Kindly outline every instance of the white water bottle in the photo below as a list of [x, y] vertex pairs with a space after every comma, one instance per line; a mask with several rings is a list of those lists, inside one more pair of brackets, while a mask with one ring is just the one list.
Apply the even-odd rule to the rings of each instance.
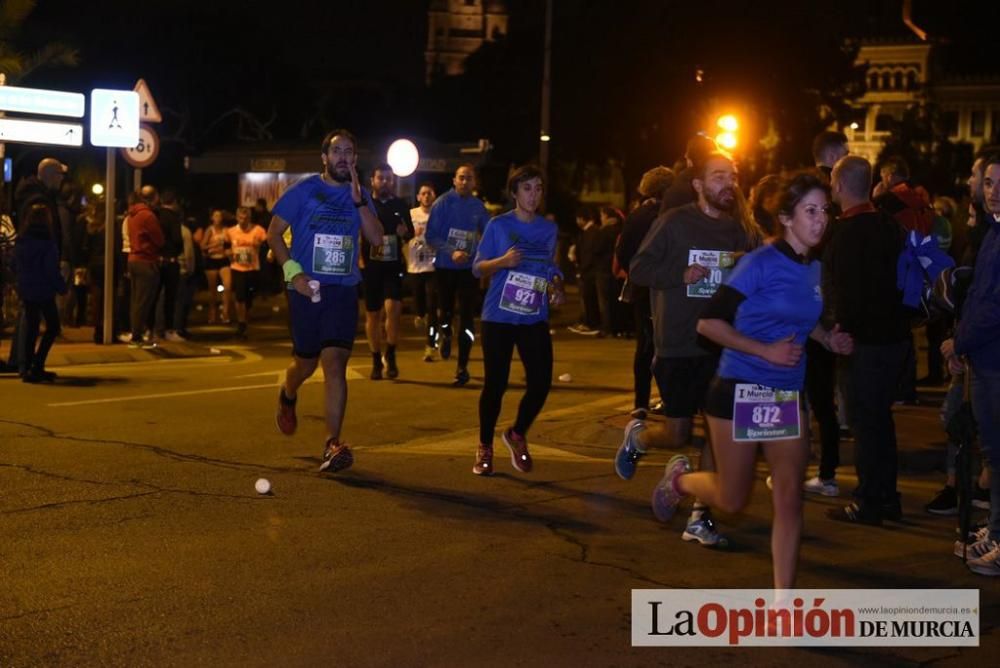
[[320, 283], [316, 280], [311, 280], [307, 283], [312, 291], [311, 301], [314, 303], [319, 303], [321, 300]]

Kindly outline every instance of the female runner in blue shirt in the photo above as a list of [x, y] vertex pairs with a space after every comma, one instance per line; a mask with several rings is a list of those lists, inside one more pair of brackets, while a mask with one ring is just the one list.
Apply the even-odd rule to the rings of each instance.
[[783, 230], [783, 238], [744, 257], [701, 315], [697, 332], [724, 347], [719, 369], [706, 398], [706, 412], [718, 471], [691, 473], [687, 458], [679, 454], [669, 460], [664, 477], [652, 495], [653, 512], [662, 520], [669, 519], [683, 495], [693, 495], [726, 512], [736, 512], [746, 506], [753, 481], [757, 444], [761, 445], [772, 473], [774, 515], [771, 542], [775, 589], [791, 589], [795, 579], [802, 520], [802, 480], [809, 454], [806, 417], [800, 395], [804, 384], [805, 366], [804, 343], [809, 336], [837, 354], [850, 354], [853, 344], [850, 335], [839, 331], [839, 325], [828, 331], [818, 324], [822, 308], [819, 261], [807, 259], [810, 250], [822, 240], [829, 216], [829, 189], [815, 174], [806, 172], [792, 176], [782, 187], [778, 219]]
[[484, 300], [481, 323], [485, 378], [479, 404], [480, 440], [473, 472], [478, 475], [493, 475], [492, 464], [494, 432], [508, 380], [513, 352], [515, 346], [526, 372], [526, 391], [520, 403], [515, 424], [503, 433], [502, 440], [510, 451], [513, 468], [523, 473], [531, 472], [532, 464], [526, 441], [527, 431], [541, 410], [551, 386], [553, 358], [548, 319], [549, 301], [560, 304], [563, 298], [561, 274], [556, 266], [557, 226], [537, 213], [543, 199], [543, 180], [541, 171], [533, 166], [523, 166], [512, 173], [508, 181], [508, 190], [516, 203], [513, 210], [494, 218], [487, 224], [473, 263], [473, 274], [478, 277], [491, 277], [490, 285]]

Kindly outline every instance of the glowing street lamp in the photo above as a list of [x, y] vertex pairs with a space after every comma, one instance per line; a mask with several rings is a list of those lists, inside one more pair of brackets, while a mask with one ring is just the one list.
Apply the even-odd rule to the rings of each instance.
[[727, 114], [720, 117], [717, 121], [717, 126], [726, 133], [735, 133], [739, 128], [739, 124], [735, 115]]
[[716, 144], [725, 149], [732, 150], [736, 148], [738, 141], [735, 132], [727, 132], [729, 131], [718, 134], [715, 138]]
[[91, 189], [92, 194], [96, 196], [101, 196], [104, 192], [104, 186], [99, 183], [94, 183]]
[[394, 173], [400, 177], [405, 177], [409, 176], [415, 172], [419, 163], [419, 154], [417, 148], [413, 142], [407, 139], [400, 139], [393, 142], [390, 146], [387, 153], [387, 161], [392, 168]]

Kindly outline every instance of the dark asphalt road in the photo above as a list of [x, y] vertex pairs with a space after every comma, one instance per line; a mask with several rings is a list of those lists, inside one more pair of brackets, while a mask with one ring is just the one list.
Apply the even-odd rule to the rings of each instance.
[[[970, 574], [951, 553], [954, 521], [924, 515], [920, 508], [939, 486], [942, 436], [933, 405], [899, 409], [906, 521], [879, 530], [832, 524], [823, 513], [836, 499], [808, 499], [799, 584], [800, 588], [981, 587], [983, 647], [975, 650], [902, 648], [873, 650], [637, 649], [630, 648], [630, 590], [636, 587], [770, 587], [770, 507], [762, 462], [751, 506], [739, 516], [716, 516], [733, 545], [723, 552], [681, 542], [682, 519], [663, 527], [649, 513], [648, 496], [670, 452], [648, 456], [632, 482], [619, 481], [610, 464], [630, 407], [631, 341], [581, 339], [560, 329], [555, 338], [556, 374], [571, 373], [571, 383], [557, 383], [530, 438], [537, 468], [523, 476], [498, 456], [499, 475], [487, 480], [472, 476], [481, 358], [475, 353], [471, 386], [451, 388], [452, 362], [423, 363], [412, 325], [400, 356], [400, 380], [369, 382], [365, 344], [357, 342], [344, 436], [356, 449], [355, 468], [332, 477], [317, 473], [323, 438], [319, 383], [305, 386], [300, 397], [300, 430], [293, 439], [280, 436], [272, 423], [277, 379], [290, 351], [279, 321], [256, 325], [250, 340], [237, 347], [203, 329], [202, 343], [222, 349], [218, 355], [58, 367], [62, 379], [54, 386], [28, 386], [0, 377], [0, 666], [411, 666], [515, 666], [731, 665], [734, 660], [759, 665], [958, 665], [999, 655], [1000, 583]], [[501, 425], [512, 419], [522, 375], [515, 365]], [[273, 496], [256, 495], [254, 481], [270, 478]], [[852, 487], [852, 469], [842, 469], [843, 493]]]

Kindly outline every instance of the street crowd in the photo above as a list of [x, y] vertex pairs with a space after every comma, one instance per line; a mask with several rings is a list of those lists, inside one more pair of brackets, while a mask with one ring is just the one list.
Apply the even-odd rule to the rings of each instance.
[[[956, 541], [955, 552], [978, 575], [1000, 575], [1000, 477], [990, 474], [1000, 463], [1000, 158], [983, 154], [971, 166], [968, 213], [950, 196], [934, 197], [911, 179], [907, 161], [893, 156], [876, 165], [849, 153], [846, 136], [826, 130], [812, 143], [813, 167], [763, 177], [743, 196], [735, 160], [703, 134], [691, 138], [681, 161], [645, 172], [630, 211], [581, 204], [576, 214], [578, 234], [567, 256], [580, 292], [581, 316], [569, 331], [594, 338], [635, 337], [633, 407], [613, 464], [619, 478], [630, 481], [650, 448], [701, 447], [697, 463], [675, 454], [650, 496], [655, 518], [669, 523], [682, 503], [692, 502], [680, 538], [714, 548], [728, 543], [711, 511], [737, 512], [749, 502], [758, 448], [768, 462], [774, 506], [772, 552], [775, 588], [795, 586], [805, 493], [839, 497], [840, 441], [854, 439], [857, 485], [848, 504], [830, 510], [830, 520], [872, 527], [902, 519], [893, 404], [918, 402], [917, 385], [948, 385], [942, 420], [948, 431], [945, 486], [924, 508], [928, 513], [951, 516], [970, 503], [989, 510], [989, 521]], [[283, 435], [295, 434], [300, 386], [322, 365], [326, 430], [321, 471], [336, 473], [353, 465], [354, 455], [340, 433], [347, 406], [346, 370], [358, 329], [360, 296], [373, 381], [400, 376], [396, 355], [405, 293], [411, 294], [427, 363], [455, 357], [454, 386], [467, 385], [472, 347], [481, 344], [484, 372], [478, 407], [480, 432], [472, 472], [492, 476], [496, 430], [515, 348], [527, 377], [515, 420], [499, 436], [517, 472], [533, 471], [527, 433], [543, 407], [552, 384], [553, 350], [549, 311], [565, 301], [556, 222], [542, 214], [546, 176], [532, 164], [510, 170], [506, 191], [512, 209], [493, 218], [477, 195], [475, 165], [458, 166], [451, 189], [439, 196], [431, 183], [419, 185], [414, 204], [398, 198], [391, 166], [377, 164], [363, 184], [357, 168], [358, 141], [348, 130], [333, 130], [320, 145], [321, 172], [291, 185], [274, 204], [214, 211], [204, 227], [184, 215], [176, 194], [147, 185], [129, 195], [115, 250], [116, 337], [138, 348], [189, 338], [188, 316], [196, 289], [208, 289], [208, 322], [235, 325], [234, 336], [245, 337], [255, 294], [285, 292], [293, 354], [276, 399], [275, 424]], [[30, 383], [52, 381], [44, 362], [63, 325], [87, 322], [83, 304], [89, 303], [96, 341], [103, 338], [104, 207], [62, 187], [67, 166], [47, 157], [18, 189], [14, 219], [5, 219], [3, 239], [20, 305], [6, 369]], [[972, 432], [955, 427], [970, 406], [978, 433], [978, 471], [956, 466], [968, 454]], [[918, 380], [914, 327], [925, 329], [928, 376]], [[817, 433], [821, 460], [815, 476], [806, 475], [812, 430]], [[702, 415], [708, 438], [696, 437], [692, 422]], [[654, 382], [661, 401], [651, 403]]]

